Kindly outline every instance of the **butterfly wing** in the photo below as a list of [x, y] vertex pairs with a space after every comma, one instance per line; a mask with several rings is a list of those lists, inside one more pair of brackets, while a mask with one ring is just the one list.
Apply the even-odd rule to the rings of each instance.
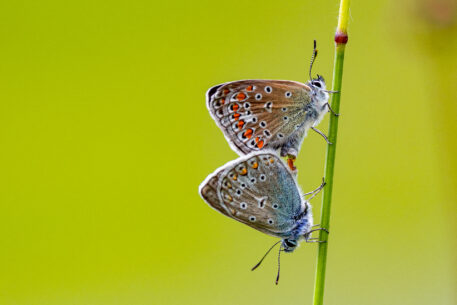
[[278, 80], [242, 80], [218, 85], [209, 89], [207, 93], [207, 106], [211, 115], [223, 132], [231, 146], [236, 152], [246, 154], [252, 151], [258, 151], [264, 148], [277, 149], [302, 127], [306, 118], [307, 106], [311, 101], [310, 88], [306, 85], [298, 82]]
[[267, 151], [252, 153], [228, 163], [209, 176], [200, 186], [200, 193], [202, 197], [209, 205], [223, 214], [269, 235], [286, 238], [294, 227], [296, 223], [295, 217], [303, 212], [305, 208], [299, 188], [294, 177], [283, 162], [275, 153]]

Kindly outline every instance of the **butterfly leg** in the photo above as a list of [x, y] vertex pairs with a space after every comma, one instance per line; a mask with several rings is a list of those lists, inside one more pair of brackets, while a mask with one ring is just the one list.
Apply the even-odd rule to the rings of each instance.
[[[328, 233], [329, 235], [329, 231], [327, 229], [323, 228], [319, 228], [311, 230], [305, 234], [305, 240], [307, 243], [310, 242], [322, 243], [327, 241], [322, 241], [318, 239], [320, 238], [310, 238], [310, 237], [313, 232], [322, 230]], [[317, 225], [313, 226], [314, 227]]]
[[319, 228], [311, 230], [308, 232], [306, 233], [309, 234], [313, 232], [322, 230], [328, 233], [326, 234], [329, 234], [329, 231], [327, 229], [323, 228]]
[[340, 114], [335, 112], [331, 107], [329, 103], [327, 102], [326, 106], [327, 106], [330, 112], [332, 112], [332, 114], [336, 116], [340, 116]]
[[310, 128], [319, 134], [325, 139], [328, 144], [332, 145], [332, 143], [328, 140], [327, 136], [320, 131], [314, 127], [312, 127]]
[[[320, 186], [314, 190], [310, 192], [304, 193], [303, 196], [311, 195], [315, 195], [315, 193], [319, 193], [323, 188], [326, 184], [325, 180], [326, 179], [322, 178], [322, 182]], [[318, 225], [314, 225], [313, 227], [320, 226]], [[309, 199], [307, 200], [312, 200], [310, 199], [314, 197], [314, 196]]]
[[322, 241], [317, 239], [319, 238], [311, 238], [305, 241], [308, 243], [324, 243], [327, 241]]

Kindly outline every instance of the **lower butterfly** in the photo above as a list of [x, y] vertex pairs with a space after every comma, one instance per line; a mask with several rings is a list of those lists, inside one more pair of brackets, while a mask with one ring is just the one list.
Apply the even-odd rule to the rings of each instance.
[[295, 170], [293, 163], [300, 149], [301, 144], [309, 129], [316, 131], [328, 142], [327, 138], [322, 132], [315, 128], [320, 122], [328, 111], [332, 111], [328, 101], [330, 91], [326, 90], [325, 80], [321, 75], [316, 78], [311, 78], [311, 68], [317, 53], [315, 44], [310, 69], [310, 80], [304, 84], [299, 82], [282, 80], [243, 80], [230, 82], [214, 86], [207, 91], [206, 98], [207, 107], [212, 117], [223, 132], [232, 149], [241, 155], [268, 148], [275, 150], [279, 149], [282, 157], [288, 156], [290, 169]]
[[[262, 152], [255, 152], [239, 158], [224, 165], [208, 176], [200, 186], [199, 191], [203, 199], [214, 209], [227, 216], [269, 235], [280, 238], [280, 252], [294, 252], [300, 241], [313, 242], [320, 242], [316, 239], [311, 237], [312, 232], [324, 229], [320, 228], [314, 229], [310, 202], [308, 201], [324, 187], [324, 182], [318, 189], [303, 195], [298, 185], [294, 174], [290, 171], [285, 163], [272, 151], [267, 150]], [[304, 195], [312, 195], [310, 199], [305, 199]], [[258, 263], [253, 269], [257, 268], [263, 260]]]

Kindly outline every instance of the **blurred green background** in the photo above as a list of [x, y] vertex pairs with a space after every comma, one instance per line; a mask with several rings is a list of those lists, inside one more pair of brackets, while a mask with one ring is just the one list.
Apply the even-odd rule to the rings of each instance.
[[[213, 84], [245, 78], [306, 80], [313, 39], [317, 39], [319, 52], [314, 71], [331, 80], [333, 61], [333, 36], [337, 21], [338, 1], [96, 1], [3, 1], [0, 5], [1, 64], [0, 83], [0, 305], [25, 304], [311, 304], [317, 247], [305, 243], [292, 255], [283, 255], [280, 286], [275, 287], [276, 255], [267, 258], [263, 266], [253, 273], [251, 268], [275, 240], [223, 216], [208, 207], [198, 195], [198, 185], [213, 170], [236, 157], [207, 112], [204, 93]], [[353, 1], [345, 64], [325, 300], [326, 304], [457, 304], [457, 230], [456, 219], [457, 179], [456, 106], [457, 54], [456, 4], [455, 0], [417, 1]], [[315, 188], [320, 182], [324, 168], [325, 143], [316, 133], [309, 134], [298, 158], [299, 182], [305, 192]], [[319, 222], [321, 196], [313, 200], [315, 219]], [[328, 115], [319, 128], [327, 131]]]

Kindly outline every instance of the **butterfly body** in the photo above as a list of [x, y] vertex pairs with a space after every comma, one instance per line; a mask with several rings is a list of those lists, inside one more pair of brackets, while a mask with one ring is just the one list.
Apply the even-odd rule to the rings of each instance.
[[220, 84], [209, 89], [207, 93], [207, 107], [211, 115], [223, 132], [232, 149], [241, 155], [264, 149], [280, 150], [281, 156], [291, 155], [295, 157], [298, 153], [302, 142], [309, 128], [316, 126], [321, 121], [328, 110], [327, 106], [329, 96], [325, 89], [325, 81], [321, 76], [304, 84], [299, 82], [279, 80], [243, 80]]
[[304, 199], [293, 174], [279, 157], [272, 151], [267, 150], [262, 152], [255, 152], [232, 161], [221, 167], [208, 177], [200, 186], [199, 191], [203, 199], [213, 208], [225, 215], [262, 232], [282, 239], [282, 248], [287, 252], [292, 252], [302, 239], [308, 240], [313, 223], [310, 203]]

